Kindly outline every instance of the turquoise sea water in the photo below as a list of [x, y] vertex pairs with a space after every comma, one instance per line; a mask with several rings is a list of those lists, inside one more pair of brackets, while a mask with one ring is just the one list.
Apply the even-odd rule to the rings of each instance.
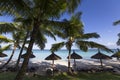
[[[31, 60], [38, 60], [36, 61], [40, 60], [44, 60], [47, 56], [51, 54], [52, 53], [48, 50], [43, 50], [35, 49], [34, 48], [33, 53], [36, 57]], [[75, 52], [83, 57], [83, 59], [90, 59], [90, 57], [98, 52], [98, 50], [96, 49], [91, 49], [87, 51], [89, 52], [84, 52], [80, 50], [76, 49]], [[61, 60], [67, 60], [67, 58], [66, 58], [68, 55], [68, 51], [66, 50], [60, 50], [54, 53], [58, 55], [63, 59]], [[12, 52], [12, 50], [8, 50], [3, 52], [5, 53], [9, 56], [1, 59], [8, 59], [10, 56]], [[15, 52], [14, 57], [13, 55], [13, 60], [18, 58], [18, 53], [19, 55], [20, 50], [17, 49]], [[100, 52], [110, 56], [111, 55], [114, 53], [110, 53], [103, 51]], [[23, 52], [23, 53], [24, 54], [26, 51]], [[115, 51], [114, 49], [113, 51]], [[73, 52], [73, 51], [72, 50], [72, 52]]]

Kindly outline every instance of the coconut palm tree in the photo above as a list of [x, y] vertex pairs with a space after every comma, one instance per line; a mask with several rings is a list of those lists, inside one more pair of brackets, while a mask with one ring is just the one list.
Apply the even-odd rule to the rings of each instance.
[[[19, 66], [19, 64], [23, 50], [23, 49], [27, 49], [25, 46], [26, 42], [28, 44], [29, 43], [28, 39], [30, 36], [31, 29], [32, 29], [30, 25], [31, 23], [31, 21], [25, 20], [24, 18], [24, 20], [20, 18], [16, 18], [15, 17], [14, 22], [20, 23], [19, 27], [20, 31], [23, 31], [24, 35], [23, 41], [22, 42], [22, 46], [20, 50], [20, 51], [16, 64], [15, 69], [18, 70]], [[28, 26], [29, 26], [29, 27], [28, 28]]]
[[26, 33], [24, 29], [23, 28], [22, 24], [20, 23], [15, 22], [13, 23], [7, 23], [3, 22], [5, 23], [1, 22], [0, 24], [0, 28], [4, 31], [1, 31], [1, 33], [8, 33], [8, 31], [11, 35], [12, 34], [13, 41], [12, 39], [13, 45], [13, 50], [11, 55], [7, 62], [1, 67], [5, 67], [11, 60], [13, 56], [16, 49], [17, 48], [22, 48], [20, 46], [20, 42], [21, 44], [24, 40], [24, 37]]
[[15, 69], [18, 70], [19, 66], [19, 64], [23, 50], [25, 47], [26, 41], [27, 43], [27, 39], [29, 36], [29, 32], [28, 30], [23, 41], [22, 47], [21, 47], [20, 51], [16, 64]]
[[99, 38], [100, 36], [96, 33], [87, 33], [85, 34], [83, 30], [83, 26], [81, 21], [80, 20], [81, 13], [80, 12], [78, 13], [77, 14], [72, 16], [70, 20], [71, 24], [67, 26], [61, 31], [63, 33], [59, 36], [60, 32], [58, 35], [59, 37], [66, 38], [67, 40], [68, 41], [57, 43], [52, 45], [51, 50], [52, 51], [56, 51], [60, 49], [64, 46], [66, 46], [67, 50], [69, 51], [68, 56], [68, 72], [71, 73], [70, 62], [71, 55], [71, 51], [73, 44], [77, 44], [76, 45], [80, 50], [87, 51], [89, 47], [92, 48], [100, 48], [107, 51], [111, 51], [111, 50], [104, 46], [99, 44], [92, 41], [87, 41], [88, 39], [93, 38]]
[[22, 43], [24, 39], [24, 35], [25, 35], [23, 31], [14, 31], [13, 33], [12, 31], [12, 35], [13, 41], [12, 39], [13, 43], [13, 48], [12, 53], [9, 59], [8, 60], [2, 67], [3, 68], [11, 61], [17, 47], [18, 48], [20, 49], [21, 47], [20, 48], [20, 43]]
[[[81, 38], [79, 35], [79, 37], [75, 36], [77, 37], [69, 37], [69, 38], [66, 42], [62, 42], [58, 43], [52, 45], [51, 51], [56, 51], [60, 49], [65, 46], [66, 46], [67, 50], [69, 51], [68, 58], [68, 72], [72, 73], [71, 72], [70, 65], [70, 59], [71, 51], [73, 44], [77, 44], [76, 45], [80, 50], [87, 51], [89, 47], [90, 48], [99, 48], [109, 52], [109, 51], [112, 52], [112, 51], [103, 45], [97, 43], [92, 41], [86, 41], [87, 38], [88, 40], [90, 37], [88, 38], [87, 36], [92, 36], [91, 37], [92, 38], [98, 35], [99, 34], [93, 33], [88, 33], [86, 34], [82, 34]], [[86, 37], [86, 39], [84, 38]]]
[[[45, 42], [42, 42], [42, 40], [44, 40], [45, 40], [46, 43], [46, 39], [45, 37], [46, 35], [47, 36], [54, 38], [55, 41], [56, 39], [52, 31], [53, 31], [51, 27], [47, 27], [47, 26], [43, 24], [44, 25], [40, 25], [42, 26], [40, 27], [36, 36], [35, 44], [36, 43], [37, 44], [41, 44], [37, 46], [45, 46], [44, 43]], [[16, 66], [16, 70], [18, 67], [18, 66], [22, 52], [23, 49], [26, 42], [26, 40], [29, 36], [29, 34], [31, 30], [30, 31], [31, 28], [31, 20], [20, 18], [18, 18], [14, 21], [21, 22], [22, 22], [23, 26], [26, 28], [27, 33], [23, 44], [18, 58]], [[42, 37], [43, 39], [41, 40], [40, 38], [40, 36], [41, 36], [42, 36], [41, 39]], [[45, 36], [44, 36], [43, 37], [42, 34], [43, 36], [45, 33]], [[28, 27], [29, 25], [30, 27]], [[42, 50], [42, 47], [41, 48]]]
[[75, 10], [79, 4], [81, 0], [51, 0], [21, 0], [1, 0], [0, 5], [0, 11], [13, 16], [22, 16], [24, 18], [28, 18], [26, 19], [30, 18], [32, 20], [32, 24], [33, 28], [31, 32], [30, 41], [29, 46], [28, 44], [27, 55], [24, 60], [21, 68], [17, 75], [15, 80], [22, 80], [23, 78], [24, 73], [25, 75], [25, 70], [26, 70], [30, 55], [33, 45], [36, 39], [36, 35], [38, 36], [37, 34], [39, 33], [41, 35], [39, 35], [39, 39], [36, 41], [39, 41], [39, 44], [37, 43], [42, 50], [45, 46], [46, 40], [44, 36], [43, 36], [41, 32], [38, 31], [41, 27], [43, 24], [50, 25], [50, 26], [55, 28], [55, 29], [59, 28], [60, 30], [62, 26], [66, 24], [62, 22], [57, 20], [58, 19], [62, 16], [61, 15], [67, 12], [71, 13], [75, 11]]

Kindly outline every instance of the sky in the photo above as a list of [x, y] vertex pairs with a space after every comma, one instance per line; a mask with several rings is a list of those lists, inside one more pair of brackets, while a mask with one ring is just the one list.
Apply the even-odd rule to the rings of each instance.
[[94, 39], [94, 41], [95, 41], [104, 45], [105, 45], [110, 48], [116, 48], [118, 47], [119, 49], [119, 46], [116, 45], [116, 43], [118, 39], [118, 38], [117, 34], [120, 33], [120, 25], [115, 26], [114, 27], [113, 22], [115, 22], [115, 21], [120, 19], [120, 0], [83, 0], [80, 7], [79, 8], [83, 13], [82, 18], [83, 24], [84, 22], [85, 32], [96, 32], [102, 37], [98, 39]]
[[[95, 41], [96, 42], [104, 45], [108, 47], [109, 48], [119, 48], [120, 46], [117, 46], [116, 43], [118, 39], [118, 38], [117, 34], [120, 33], [120, 25], [114, 26], [113, 23], [114, 22], [118, 20], [120, 20], [120, 0], [82, 0], [82, 2], [81, 3], [76, 11], [81, 11], [82, 13], [81, 19], [84, 24], [84, 27], [85, 33], [90, 33], [94, 32], [98, 33], [101, 37], [97, 39], [91, 39], [91, 41]], [[57, 42], [61, 42], [63, 40], [58, 38], [57, 41], [55, 41], [52, 39], [48, 37], [48, 43], [46, 44], [46, 48], [44, 49], [50, 49], [51, 45], [52, 44]], [[4, 17], [0, 17], [0, 22], [7, 22], [5, 21], [9, 22], [11, 21], [11, 17], [6, 16]], [[65, 15], [61, 18], [69, 18], [69, 15]], [[37, 48], [35, 45], [34, 48]], [[76, 48], [75, 46], [74, 48]]]

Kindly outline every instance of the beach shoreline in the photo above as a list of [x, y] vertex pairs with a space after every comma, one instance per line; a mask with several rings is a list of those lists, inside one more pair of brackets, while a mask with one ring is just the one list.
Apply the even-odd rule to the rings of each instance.
[[[79, 59], [81, 60], [76, 60], [76, 69], [83, 70], [81, 69], [85, 69], [88, 70], [86, 69], [99, 68], [100, 66], [100, 61], [96, 59]], [[38, 61], [29, 61], [28, 68], [30, 69], [31, 68], [35, 68], [35, 67], [39, 69], [40, 70], [46, 70], [48, 68], [52, 68], [52, 60], [40, 60]], [[120, 66], [120, 62], [115, 59], [110, 59], [112, 60], [103, 60], [103, 66], [109, 68], [116, 68], [114, 67], [118, 68], [117, 67], [119, 68]], [[63, 71], [67, 71], [67, 67], [68, 63], [67, 60], [55, 60], [54, 63], [55, 67], [60, 70]], [[7, 66], [8, 67], [15, 67], [16, 60], [12, 60]], [[2, 60], [1, 62], [0, 60], [0, 66], [2, 66], [5, 62], [6, 64], [6, 60]], [[71, 68], [74, 68], [74, 60], [71, 60]], [[21, 61], [19, 66], [23, 65], [22, 64], [22, 63]]]

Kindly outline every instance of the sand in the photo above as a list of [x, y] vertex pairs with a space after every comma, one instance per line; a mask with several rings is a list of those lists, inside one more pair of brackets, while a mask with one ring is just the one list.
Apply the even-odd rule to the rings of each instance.
[[[100, 63], [99, 60], [93, 59], [79, 59], [81, 60], [76, 60], [76, 67], [75, 68], [81, 70], [79, 69], [84, 69], [99, 68], [100, 67]], [[40, 72], [46, 71], [46, 69], [51, 68], [52, 68], [52, 61], [50, 60], [41, 60], [37, 61], [30, 61], [28, 65], [28, 68], [34, 67], [37, 68], [37, 73]], [[116, 60], [117, 59], [113, 59], [109, 60], [103, 60], [103, 65], [104, 67], [115, 68], [119, 68], [120, 66], [120, 61]], [[68, 66], [67, 60], [55, 60], [54, 62], [54, 66], [58, 69], [62, 71], [67, 71], [67, 64]], [[16, 61], [14, 60], [12, 60], [8, 66], [13, 67], [15, 66]], [[7, 61], [3, 60], [1, 61], [0, 62], [0, 66], [1, 66]], [[74, 67], [73, 64], [74, 66], [74, 62], [72, 59], [71, 62], [71, 68], [72, 66], [74, 69]], [[20, 62], [20, 67], [22, 63], [23, 62]]]

